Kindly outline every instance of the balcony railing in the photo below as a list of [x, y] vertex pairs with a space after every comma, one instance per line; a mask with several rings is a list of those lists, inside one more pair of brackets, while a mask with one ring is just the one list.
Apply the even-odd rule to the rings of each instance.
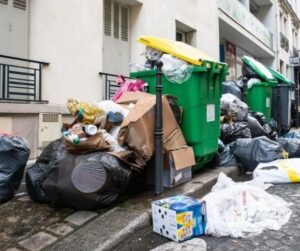
[[273, 34], [265, 27], [263, 23], [259, 21], [256, 17], [245, 8], [243, 4], [242, 4], [237, 0], [219, 0], [217, 2], [218, 4], [218, 8], [236, 22], [242, 26], [261, 41], [270, 48], [273, 49]]
[[4, 55], [0, 55], [0, 101], [7, 101], [12, 102], [16, 101], [29, 102], [47, 102], [42, 100], [42, 66], [50, 64], [46, 62], [32, 60], [21, 58], [8, 56]]
[[[99, 72], [99, 76], [100, 74], [103, 78], [104, 82], [104, 99], [106, 100], [111, 99], [116, 92], [118, 90], [119, 86], [116, 82], [116, 78], [120, 75], [111, 74], [102, 72]], [[124, 78], [128, 80], [130, 79], [134, 79], [136, 78], [126, 77]]]

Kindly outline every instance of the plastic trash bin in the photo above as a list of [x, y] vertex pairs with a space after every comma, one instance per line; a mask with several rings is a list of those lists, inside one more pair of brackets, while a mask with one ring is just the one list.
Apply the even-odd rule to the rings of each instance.
[[289, 130], [291, 126], [291, 110], [292, 96], [292, 92], [294, 88], [294, 84], [278, 72], [268, 67], [267, 66], [268, 69], [272, 74], [278, 81], [276, 88], [273, 88], [272, 93], [272, 116], [276, 121], [278, 125], [279, 133], [282, 135], [289, 131]]
[[[177, 97], [177, 102], [183, 109], [182, 120], [180, 126], [183, 132], [183, 134], [188, 144], [193, 147], [196, 160], [196, 166], [194, 166], [194, 171], [197, 171], [214, 158], [218, 149], [218, 140], [220, 133], [220, 108], [221, 84], [224, 80], [227, 72], [227, 65], [222, 63], [203, 61], [202, 66], [193, 66], [193, 71], [190, 78], [181, 84], [176, 84], [169, 81], [162, 75], [163, 94], [170, 94]], [[131, 77], [135, 77], [143, 80], [148, 83], [148, 92], [155, 94], [156, 90], [156, 70], [148, 70], [146, 71], [135, 72], [131, 73]]]
[[272, 88], [277, 86], [277, 80], [264, 65], [252, 58], [247, 56], [243, 56], [242, 59], [243, 63], [252, 69], [262, 81], [254, 83], [249, 89], [248, 86], [244, 92], [244, 99], [248, 106], [250, 111], [256, 112], [260, 112], [264, 114], [266, 118], [266, 123], [270, 122], [271, 118], [272, 94]]

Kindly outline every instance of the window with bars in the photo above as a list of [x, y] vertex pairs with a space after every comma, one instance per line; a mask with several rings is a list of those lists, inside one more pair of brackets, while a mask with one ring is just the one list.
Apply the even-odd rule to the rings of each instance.
[[118, 2], [109, 0], [104, 0], [104, 34], [107, 36], [112, 36], [116, 39], [120, 39], [123, 41], [128, 41], [129, 33], [129, 8], [126, 6]]
[[0, 3], [4, 4], [8, 4], [8, 0], [0, 0]]
[[19, 9], [26, 10], [26, 0], [13, 0], [13, 5], [14, 7]]

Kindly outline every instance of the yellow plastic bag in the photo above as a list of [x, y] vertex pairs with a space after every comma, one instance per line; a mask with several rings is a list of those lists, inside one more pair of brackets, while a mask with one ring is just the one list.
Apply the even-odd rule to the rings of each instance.
[[104, 115], [105, 115], [105, 111], [99, 108], [95, 105], [92, 105], [86, 102], [77, 100], [78, 99], [68, 99], [67, 104], [67, 106], [69, 110], [73, 116], [81, 116], [82, 118], [81, 122], [83, 123], [92, 124], [94, 123], [96, 119]]

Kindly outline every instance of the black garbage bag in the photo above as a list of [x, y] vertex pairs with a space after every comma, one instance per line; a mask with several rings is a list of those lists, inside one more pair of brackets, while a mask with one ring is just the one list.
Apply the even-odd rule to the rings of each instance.
[[177, 102], [177, 97], [176, 97], [172, 95], [166, 95], [166, 97], [170, 106], [171, 109], [176, 119], [178, 125], [180, 125], [182, 116], [182, 112]]
[[272, 117], [270, 121], [268, 124], [273, 132], [278, 132], [279, 131], [278, 126], [278, 124]]
[[249, 114], [248, 115], [248, 126], [251, 132], [252, 139], [253, 138], [254, 138], [262, 136], [268, 136], [268, 134], [265, 130], [260, 124], [256, 118]]
[[231, 166], [236, 166], [238, 164], [232, 150], [232, 144], [234, 143], [229, 144], [225, 145], [224, 151], [220, 153], [218, 153], [219, 158], [219, 162], [218, 166], [222, 167]]
[[221, 140], [225, 143], [223, 144], [227, 144], [232, 142], [239, 138], [251, 138], [251, 133], [249, 128], [247, 122], [235, 122], [237, 123], [229, 124], [225, 123], [221, 124]]
[[254, 78], [260, 78], [260, 77], [252, 68], [247, 65], [243, 63], [242, 68], [242, 72], [243, 76], [249, 79]]
[[10, 136], [0, 135], [0, 203], [6, 202], [13, 197], [15, 192], [19, 187], [23, 176], [24, 170], [30, 154], [30, 150], [27, 142], [24, 138], [15, 136]]
[[55, 163], [60, 160], [64, 158], [67, 154], [64, 143], [63, 142], [63, 138], [51, 142], [48, 146], [45, 147], [45, 148], [37, 159], [36, 163], [27, 169], [26, 174], [26, 185], [28, 193], [31, 199], [36, 202], [48, 202], [47, 194], [43, 191], [42, 184], [45, 179], [50, 171], [55, 167]]
[[224, 94], [229, 93], [233, 95], [239, 99], [242, 100], [242, 93], [240, 88], [236, 82], [232, 80], [228, 81], [222, 82], [222, 93]]
[[120, 195], [126, 192], [130, 184], [132, 172], [126, 165], [113, 156], [105, 152], [95, 152], [83, 155], [74, 155], [70, 154], [61, 160], [57, 162], [55, 166], [48, 175], [43, 183], [43, 188], [51, 204], [60, 207], [70, 207], [79, 210], [97, 209], [105, 207], [116, 201]]
[[295, 158], [295, 157], [299, 158], [300, 156], [300, 139], [296, 138], [285, 138], [280, 137], [277, 141], [289, 154], [289, 158]]
[[225, 147], [224, 142], [223, 144], [222, 140], [218, 139], [218, 152], [220, 153], [224, 151]]
[[266, 123], [266, 119], [264, 114], [260, 112], [250, 112], [253, 117], [257, 119], [257, 121], [261, 124], [259, 125], [264, 126]]
[[236, 117], [236, 121], [241, 121], [239, 122], [246, 121], [247, 121], [248, 110], [248, 106], [238, 98], [233, 95], [229, 93], [225, 94], [223, 94], [221, 98], [221, 114], [224, 115], [233, 115], [233, 113]]
[[284, 150], [281, 145], [277, 142], [271, 140], [265, 136], [252, 139], [237, 139], [232, 146], [233, 152], [238, 162], [239, 162], [245, 167], [249, 170], [254, 170], [259, 163], [269, 162], [274, 160], [283, 158]]

